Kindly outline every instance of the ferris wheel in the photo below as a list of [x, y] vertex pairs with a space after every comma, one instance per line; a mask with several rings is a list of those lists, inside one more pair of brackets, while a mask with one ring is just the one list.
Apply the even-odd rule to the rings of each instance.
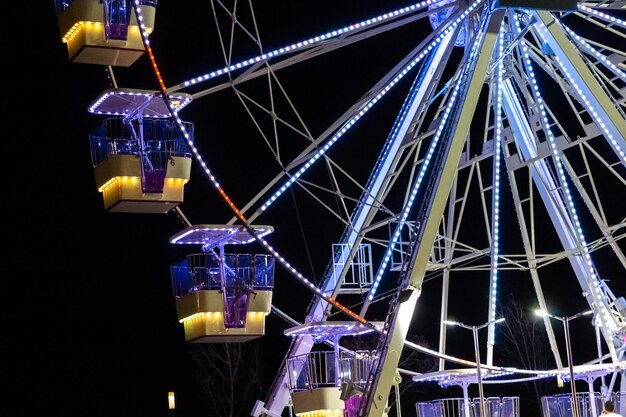
[[[487, 329], [485, 366], [497, 371], [498, 310], [507, 281], [526, 279], [534, 291], [534, 301], [540, 310], [558, 371], [572, 362], [562, 360], [550, 308], [573, 287], [580, 302], [592, 310], [600, 364], [606, 372], [617, 372], [624, 362], [626, 300], [610, 286], [626, 268], [624, 238], [626, 214], [619, 201], [626, 185], [626, 1], [430, 0], [413, 3], [360, 20], [346, 18], [345, 25], [265, 49], [259, 9], [211, 1], [224, 64], [176, 84], [160, 76], [158, 47], [150, 44], [157, 1], [56, 1], [70, 59], [83, 63], [130, 67], [143, 53], [149, 56], [159, 83], [158, 90], [107, 88], [89, 107], [89, 113], [106, 115], [102, 130], [91, 135], [92, 155], [98, 185], [108, 211], [162, 213], [176, 211], [187, 225], [169, 241], [201, 248], [171, 268], [178, 314], [189, 343], [243, 342], [263, 336], [266, 317], [273, 312], [282, 315], [279, 281], [274, 289], [274, 274], [300, 282], [301, 317], [291, 319], [284, 333], [293, 339], [267, 398], [255, 407], [255, 415], [281, 415], [289, 404], [297, 415], [386, 416], [402, 350], [410, 347], [440, 358], [439, 372], [427, 378], [454, 380], [463, 386], [481, 381], [481, 375], [451, 372], [449, 363], [472, 364], [449, 354], [447, 323], [480, 310]], [[297, 70], [326, 57], [376, 55], [377, 40], [405, 28], [415, 28], [394, 53], [377, 52], [394, 62], [373, 61], [381, 69], [356, 99], [341, 99], [338, 84], [317, 84], [314, 77], [303, 80]], [[231, 123], [219, 144], [197, 135], [201, 121], [184, 122], [177, 116], [212, 100], [231, 89], [240, 108], [236, 123], [253, 128], [241, 133]], [[230, 208], [232, 217], [195, 225], [186, 220], [184, 190], [188, 181], [205, 181]], [[411, 324], [424, 319], [415, 313], [424, 295], [440, 301], [436, 315], [438, 350], [406, 344]], [[375, 351], [353, 353], [341, 348], [340, 338], [376, 331], [380, 338]], [[298, 106], [315, 88], [333, 90], [310, 110]], [[359, 62], [345, 63], [349, 73], [341, 84], [358, 83]], [[212, 167], [225, 154], [232, 172], [221, 178]], [[564, 376], [585, 379], [599, 369], [578, 367]], [[474, 300], [460, 302], [452, 294], [463, 279], [464, 297]], [[314, 70], [335, 76], [331, 60]], [[311, 249], [306, 263], [300, 252], [314, 245], [326, 249]], [[236, 249], [258, 243], [259, 253]], [[321, 352], [315, 346], [329, 343], [335, 349]], [[204, 178], [190, 178], [192, 164]], [[310, 369], [325, 369], [323, 378]], [[298, 96], [299, 84], [308, 91]]]

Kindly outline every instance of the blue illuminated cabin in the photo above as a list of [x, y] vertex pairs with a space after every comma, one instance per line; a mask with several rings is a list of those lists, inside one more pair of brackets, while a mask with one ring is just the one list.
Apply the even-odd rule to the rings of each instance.
[[[188, 141], [193, 141], [193, 124], [182, 122], [182, 128], [174, 121], [163, 118], [168, 116], [169, 112], [162, 99], [153, 92], [149, 91], [124, 89], [108, 89], [88, 108], [91, 113], [117, 116], [107, 118], [99, 128], [90, 135], [91, 158], [94, 169], [97, 189], [103, 194], [104, 208], [110, 212], [145, 213], [166, 213], [184, 201], [184, 185], [190, 180], [192, 156]], [[187, 97], [182, 95], [170, 97], [176, 112], [191, 100]]]
[[[55, 5], [62, 42], [67, 44], [68, 54], [70, 61], [80, 63], [129, 67], [144, 53], [145, 49], [131, 0], [55, 0]], [[148, 34], [153, 31], [155, 19], [157, 0], [139, 0], [142, 20]]]
[[[263, 336], [265, 332], [265, 318], [271, 311], [272, 294], [274, 279], [275, 259], [270, 255], [263, 254], [231, 253], [224, 251], [225, 245], [250, 243], [255, 239], [239, 226], [202, 225], [189, 227], [171, 238], [170, 242], [176, 244], [200, 244], [205, 252], [189, 255], [171, 267], [171, 277], [178, 319], [184, 325], [185, 341], [195, 343], [207, 343], [244, 342]], [[264, 235], [273, 231], [269, 226], [254, 226], [255, 233]]]

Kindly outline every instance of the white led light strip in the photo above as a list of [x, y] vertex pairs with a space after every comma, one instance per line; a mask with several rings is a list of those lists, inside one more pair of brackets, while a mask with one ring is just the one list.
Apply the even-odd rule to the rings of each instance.
[[[502, 91], [504, 68], [504, 21], [500, 30], [498, 41], [498, 51], [497, 84], [496, 91], [497, 95], [495, 111], [496, 115], [496, 125], [494, 141], [493, 157], [494, 169], [492, 190], [493, 194], [492, 239], [491, 278], [490, 276], [491, 287], [489, 290], [490, 308], [489, 306], [490, 315], [488, 319], [489, 322], [495, 321], [497, 298], [498, 270], [499, 242], [500, 202], [501, 151], [503, 110], [502, 95]], [[495, 341], [495, 325], [491, 324], [488, 329], [488, 345], [494, 345]]]
[[614, 71], [614, 73], [626, 81], [626, 73], [620, 69], [614, 64], [607, 59], [606, 56], [600, 53], [587, 42], [564, 24], [563, 27], [577, 42], [585, 47], [589, 51], [605, 65], [609, 68]]
[[[415, 199], [417, 193], [422, 182], [440, 138], [449, 116], [455, 103], [461, 83], [457, 83], [451, 95], [445, 111], [435, 135], [422, 164], [418, 177], [411, 191], [410, 197], [404, 210], [401, 220], [398, 225], [377, 274], [368, 294], [367, 299], [370, 303], [373, 299], [384, 273], [393, 253], [395, 247], [400, 237], [402, 228], [406, 221]], [[477, 51], [477, 45], [484, 35], [483, 31], [476, 39], [473, 45], [467, 65], [469, 65]], [[459, 19], [466, 17], [483, 0], [478, 0], [473, 3], [462, 15]], [[436, 42], [440, 42], [447, 33], [447, 31], [438, 38]], [[430, 44], [429, 50], [435, 45]], [[456, 23], [458, 25], [458, 18]]]
[[[299, 272], [288, 262], [266, 241], [258, 235], [254, 229], [249, 224], [221, 187], [202, 158], [196, 147], [195, 147], [183, 125], [183, 121], [175, 113], [174, 117], [190, 148], [194, 156], [213, 185], [233, 210], [237, 216], [244, 224], [242, 227], [246, 228], [254, 238], [264, 246], [267, 250], [290, 274], [296, 278], [309, 289], [332, 305], [343, 313], [354, 319], [375, 329], [375, 327], [359, 316], [332, 298], [324, 294], [322, 290], [316, 287], [314, 283], [305, 277]], [[153, 56], [151, 50], [149, 50], [155, 72], [161, 84], [164, 96], [164, 100], [171, 113], [173, 113], [170, 101], [157, 67]], [[143, 21], [139, 4], [139, 0], [135, 0], [135, 8], [139, 23]], [[148, 49], [149, 45], [146, 32], [143, 24], [141, 24], [143, 41]]]
[[598, 11], [594, 9], [588, 7], [581, 4], [578, 4], [578, 9], [594, 15], [601, 18], [606, 21], [609, 21], [618, 25], [626, 28], [626, 21], [623, 20], [606, 14]]
[[175, 90], [200, 83], [228, 73], [274, 57], [293, 52], [304, 48], [313, 46], [323, 41], [330, 39], [388, 20], [425, 7], [439, 3], [444, 0], [426, 0], [376, 17], [335, 30], [326, 33], [306, 40], [297, 42], [288, 46], [282, 47], [273, 51], [236, 63], [191, 79], [169, 89], [167, 91], [175, 91]]
[[261, 206], [260, 211], [263, 212], [282, 194], [302, 176], [319, 158], [325, 154], [332, 145], [341, 137], [364, 115], [396, 84], [418, 63], [437, 45], [466, 18], [469, 13], [484, 0], [477, 0], [453, 22], [412, 61], [382, 90], [373, 98], [358, 113], [345, 123], [335, 135], [331, 137], [325, 145], [319, 149], [317, 153], [313, 156], [292, 176]]
[[[588, 111], [595, 121], [598, 127], [600, 127], [606, 137], [609, 141], [612, 147], [619, 156], [622, 161], [626, 163], [626, 154], [612, 134], [611, 134], [606, 125], [586, 96], [574, 79], [564, 64], [556, 54], [554, 57], [558, 63], [562, 71], [566, 76], [570, 84], [574, 88], [585, 105]], [[537, 31], [545, 43], [546, 41], [544, 34], [548, 29], [542, 24]], [[558, 19], [554, 18], [557, 22], [561, 23]]]
[[[595, 298], [600, 300], [604, 299], [587, 245], [583, 231], [579, 220], [560, 157], [555, 138], [549, 126], [549, 122], [545, 108], [534, 73], [526, 44], [523, 39], [521, 44], [528, 75], [530, 77], [532, 90], [540, 110], [544, 125], [544, 130], [548, 139], [556, 163], [562, 186], [566, 193], [568, 206], [577, 231], [580, 244], [582, 247], [582, 255], [586, 262], [590, 279], [592, 282], [595, 293]], [[604, 303], [597, 303], [596, 307], [601, 310], [599, 315], [607, 329], [617, 330]], [[518, 34], [521, 31], [518, 17], [515, 14], [515, 23]]]

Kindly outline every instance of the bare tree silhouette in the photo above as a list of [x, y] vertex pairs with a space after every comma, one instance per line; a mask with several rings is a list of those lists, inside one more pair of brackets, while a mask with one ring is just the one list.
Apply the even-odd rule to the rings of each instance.
[[196, 372], [195, 379], [200, 383], [202, 393], [207, 400], [208, 415], [227, 417], [240, 417], [249, 416], [254, 403], [260, 396], [262, 389], [262, 378], [263, 364], [261, 358], [259, 346], [245, 343], [221, 343], [217, 344], [195, 344], [190, 346], [190, 354], [198, 366]]
[[[500, 306], [501, 315], [506, 318], [506, 325], [500, 327], [498, 334], [501, 339], [498, 346], [504, 362], [508, 365], [526, 369], [537, 369], [541, 370], [553, 368], [555, 366], [552, 358], [548, 339], [541, 321], [533, 319], [533, 314], [526, 308], [522, 302], [510, 295]], [[554, 380], [540, 379], [533, 379], [523, 383], [530, 396], [529, 400], [539, 409], [542, 396], [548, 395], [550, 384], [554, 384]]]

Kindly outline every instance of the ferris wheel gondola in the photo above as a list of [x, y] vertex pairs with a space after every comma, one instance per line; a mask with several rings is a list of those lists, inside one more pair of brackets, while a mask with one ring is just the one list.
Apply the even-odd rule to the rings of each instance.
[[[67, 44], [69, 60], [76, 63], [127, 67], [132, 65], [145, 51], [138, 22], [132, 11], [132, 0], [55, 0], [55, 4], [62, 41]], [[151, 33], [154, 28], [157, 0], [141, 0], [144, 30]]]
[[[271, 255], [227, 252], [225, 247], [233, 245], [243, 245], [254, 241], [254, 237], [247, 231], [236, 226], [216, 225], [195, 225], [185, 229], [170, 238], [171, 244], [188, 245], [200, 245], [204, 252], [189, 255], [171, 267], [172, 284], [179, 322], [183, 323], [186, 341], [193, 343], [238, 343], [253, 340], [265, 334], [265, 317], [271, 312], [272, 294], [274, 283], [274, 259]], [[270, 226], [254, 226], [254, 232], [264, 236], [274, 231]]]
[[[171, 115], [158, 93], [144, 90], [114, 88], [105, 90], [89, 107], [89, 113], [109, 116], [98, 129], [90, 135], [91, 154], [98, 191], [102, 193], [105, 209], [110, 212], [149, 213], [166, 213], [183, 202], [185, 185], [190, 178], [192, 156], [188, 143], [193, 141], [193, 125], [189, 123], [182, 123], [182, 127], [171, 120], [165, 119]], [[177, 94], [171, 98], [175, 112], [181, 111], [192, 99], [188, 94]]]

